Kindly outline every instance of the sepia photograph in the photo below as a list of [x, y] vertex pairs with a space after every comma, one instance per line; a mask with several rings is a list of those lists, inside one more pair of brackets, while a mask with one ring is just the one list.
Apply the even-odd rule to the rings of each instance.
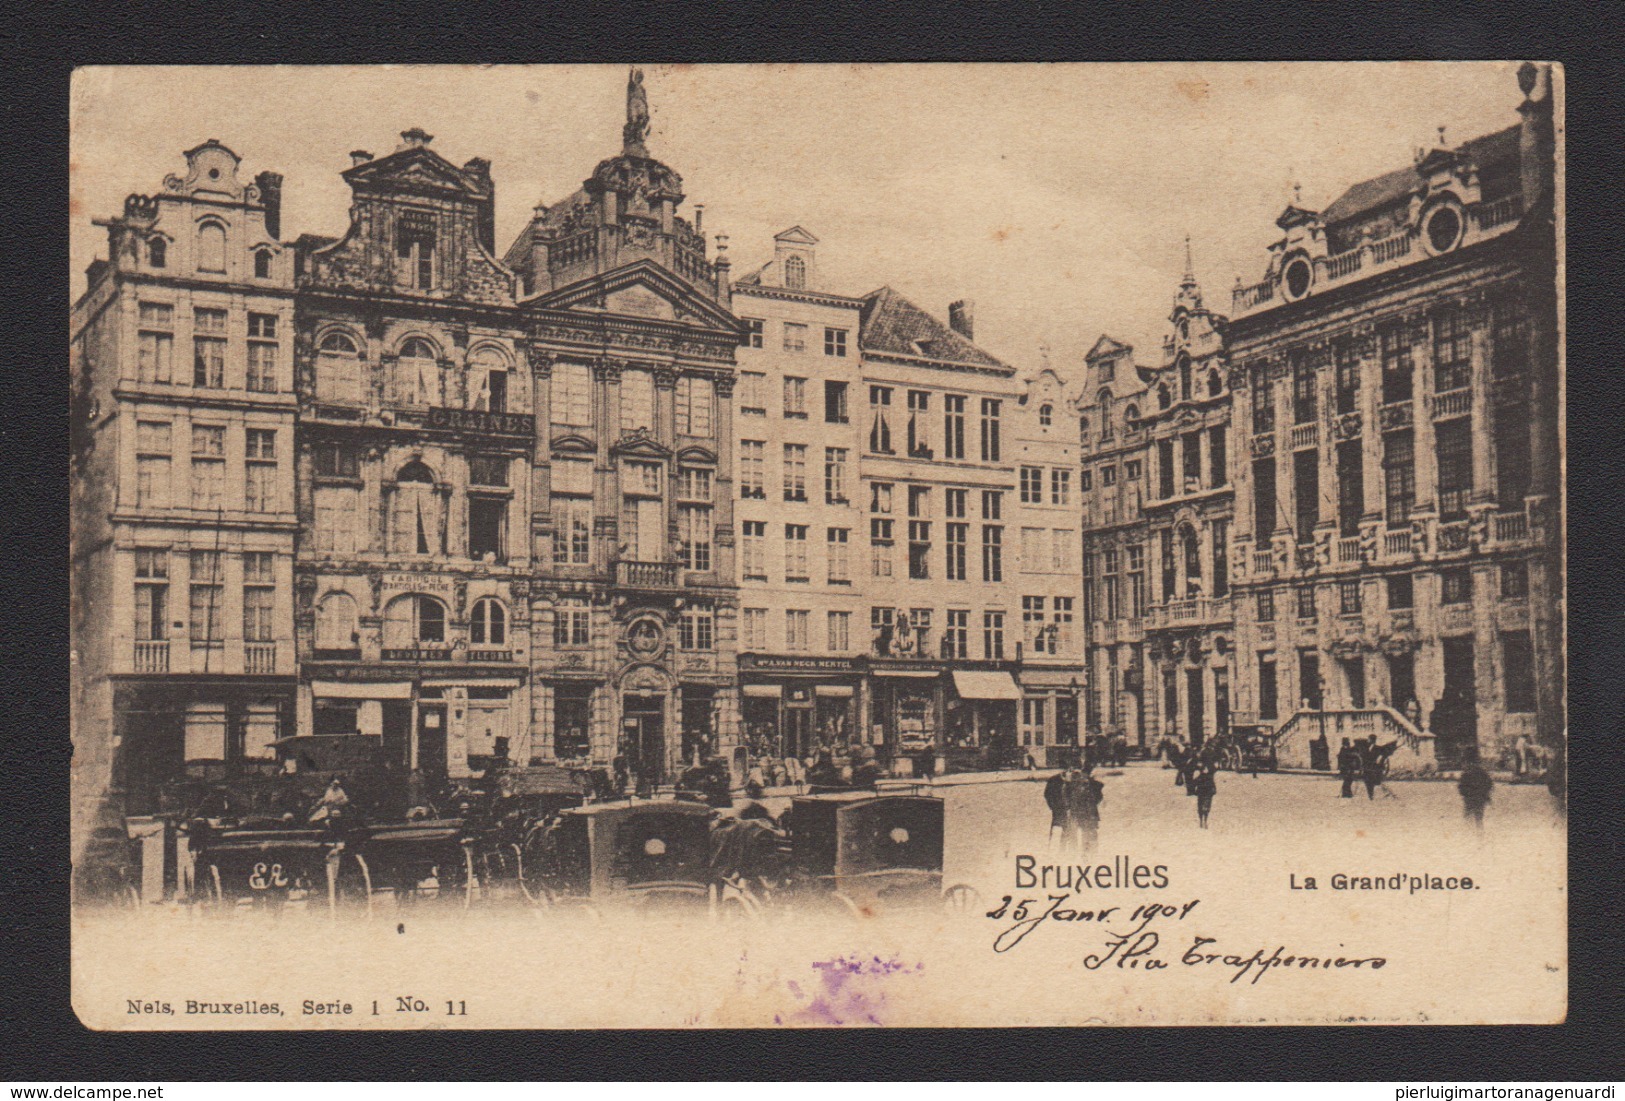
[[1563, 67], [1548, 62], [92, 67], [75, 71], [70, 106], [72, 1005], [93, 1030], [1561, 1023], [1568, 1009]]

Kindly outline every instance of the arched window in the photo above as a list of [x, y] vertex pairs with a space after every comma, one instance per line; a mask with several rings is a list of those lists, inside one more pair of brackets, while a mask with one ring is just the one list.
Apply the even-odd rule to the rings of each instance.
[[414, 338], [408, 340], [401, 348], [397, 362], [395, 384], [395, 400], [403, 405], [438, 406], [441, 402], [441, 380], [436, 349], [426, 340]]
[[1109, 390], [1102, 389], [1097, 396], [1097, 403], [1100, 409], [1101, 425], [1101, 440], [1107, 440], [1113, 438], [1114, 432], [1112, 417], [1112, 396]]
[[806, 286], [806, 267], [805, 262], [801, 257], [792, 255], [785, 260], [785, 286], [790, 289], [803, 290]]
[[443, 535], [440, 522], [440, 502], [435, 490], [433, 475], [424, 463], [413, 461], [402, 468], [397, 475], [391, 519], [390, 545], [392, 550], [399, 553], [424, 555], [443, 552]]
[[361, 368], [356, 343], [345, 333], [336, 331], [328, 334], [320, 341], [318, 362], [316, 368], [317, 401], [354, 405], [362, 403]]
[[1216, 397], [1221, 394], [1223, 386], [1223, 379], [1219, 371], [1216, 367], [1210, 370], [1207, 383], [1208, 397]]
[[162, 237], [152, 237], [148, 244], [148, 256], [150, 266], [156, 269], [161, 269], [165, 267], [167, 262], [167, 243]]
[[202, 224], [198, 230], [197, 243], [197, 267], [199, 271], [214, 273], [224, 273], [226, 269], [226, 233], [224, 227], [217, 222], [210, 221]]
[[470, 645], [505, 646], [507, 633], [506, 612], [502, 604], [493, 597], [485, 597], [477, 601], [473, 606], [470, 621]]
[[1078, 421], [1080, 442], [1087, 443], [1089, 440], [1089, 422], [1087, 417], [1080, 417]]
[[388, 605], [385, 612], [383, 645], [385, 649], [410, 649], [422, 645], [443, 645], [446, 641], [446, 608], [438, 599], [425, 595], [413, 594], [398, 597]]
[[482, 347], [470, 357], [468, 387], [470, 407], [477, 410], [493, 412], [506, 412], [508, 395], [508, 363], [499, 351], [491, 347]]
[[1124, 414], [1124, 420], [1127, 427], [1132, 428], [1140, 418], [1140, 413], [1137, 404], [1131, 403], [1125, 407]]
[[1181, 355], [1178, 361], [1178, 365], [1180, 388], [1180, 399], [1188, 402], [1192, 396], [1192, 379], [1191, 362], [1188, 357]]
[[1159, 385], [1157, 396], [1159, 409], [1167, 410], [1171, 405], [1172, 401], [1170, 390], [1166, 383]]
[[1047, 428], [1051, 426], [1053, 417], [1053, 410], [1052, 406], [1048, 404], [1043, 404], [1039, 410], [1039, 422], [1041, 427]]
[[254, 277], [258, 279], [271, 279], [271, 269], [272, 257], [270, 251], [265, 249], [255, 251], [254, 258]]
[[346, 593], [336, 592], [326, 595], [317, 607], [316, 616], [316, 647], [320, 649], [353, 649], [358, 645], [357, 626], [357, 606], [355, 600]]

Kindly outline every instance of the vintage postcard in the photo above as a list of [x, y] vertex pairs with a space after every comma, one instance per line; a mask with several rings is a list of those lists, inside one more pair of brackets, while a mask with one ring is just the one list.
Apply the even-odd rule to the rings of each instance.
[[1509, 63], [86, 68], [75, 73], [72, 104], [73, 1006], [93, 1029], [503, 1028], [1548, 1023], [1567, 1014], [1562, 68]]

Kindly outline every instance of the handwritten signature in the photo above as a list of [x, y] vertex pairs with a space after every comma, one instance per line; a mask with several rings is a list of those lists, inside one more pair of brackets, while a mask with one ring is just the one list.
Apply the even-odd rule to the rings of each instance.
[[[1108, 938], [1100, 949], [1083, 957], [1084, 968], [1096, 971], [1109, 965], [1120, 970], [1165, 971], [1171, 964], [1164, 954], [1162, 933], [1186, 921], [1201, 902], [1195, 899], [1181, 904], [1147, 903], [1132, 907], [1114, 906], [1089, 909], [1068, 905], [1075, 895], [1063, 894], [1020, 899], [1007, 895], [986, 916], [991, 920], [1013, 922], [996, 935], [992, 949], [998, 954], [1012, 950], [1044, 923], [1081, 923], [1103, 926]], [[1233, 984], [1250, 975], [1254, 985], [1271, 970], [1380, 970], [1389, 962], [1382, 956], [1357, 957], [1305, 955], [1278, 944], [1272, 951], [1261, 946], [1250, 953], [1209, 949], [1219, 941], [1192, 933], [1190, 946], [1177, 956], [1177, 962], [1186, 967], [1232, 969], [1229, 981]], [[1109, 922], [1121, 929], [1126, 922], [1126, 932], [1105, 925]]]

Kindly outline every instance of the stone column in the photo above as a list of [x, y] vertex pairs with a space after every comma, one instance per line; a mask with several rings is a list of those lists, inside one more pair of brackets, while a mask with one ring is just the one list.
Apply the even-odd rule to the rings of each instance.
[[1493, 387], [1489, 367], [1489, 353], [1488, 310], [1480, 304], [1472, 304], [1465, 311], [1472, 329], [1470, 382], [1471, 390], [1471, 434], [1473, 490], [1468, 499], [1473, 503], [1490, 504], [1496, 501], [1496, 484], [1492, 406]]
[[[1417, 509], [1435, 515], [1438, 511], [1436, 438], [1430, 406], [1434, 391], [1433, 364], [1429, 319], [1419, 310], [1405, 314], [1404, 322], [1412, 340], [1414, 449], [1415, 455], [1415, 505]], [[1430, 550], [1435, 549], [1430, 538]]]

